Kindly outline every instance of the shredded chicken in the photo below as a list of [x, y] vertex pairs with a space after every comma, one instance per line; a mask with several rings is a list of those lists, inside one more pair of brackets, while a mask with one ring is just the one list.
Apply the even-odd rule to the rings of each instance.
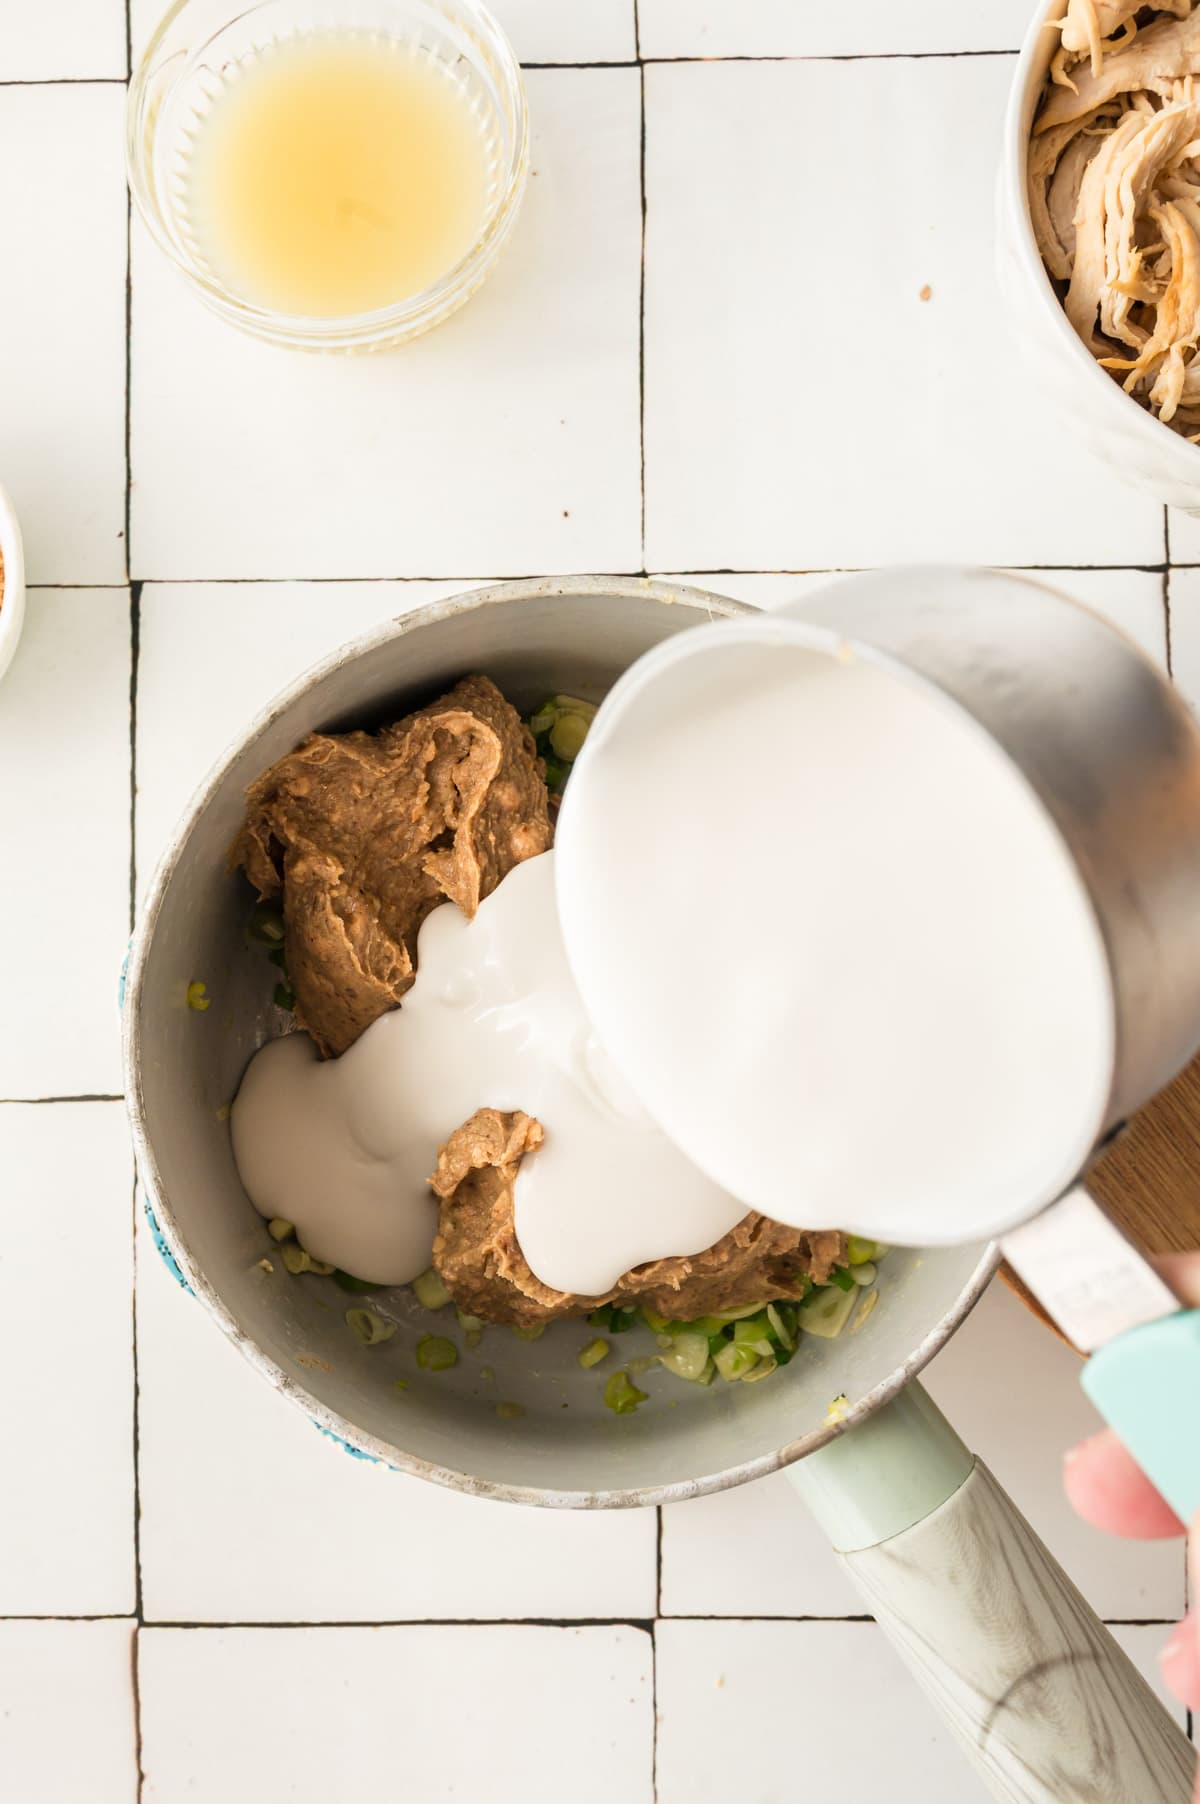
[[1060, 294], [1069, 320], [1084, 344], [1142, 406], [1190, 438], [1200, 422], [1200, 106], [1193, 78], [1200, 74], [1200, 7], [1195, 0], [1164, 0], [1150, 8], [1124, 0], [1067, 0], [1056, 24], [1062, 39], [1051, 63], [1027, 158], [1030, 215], [1042, 259]]

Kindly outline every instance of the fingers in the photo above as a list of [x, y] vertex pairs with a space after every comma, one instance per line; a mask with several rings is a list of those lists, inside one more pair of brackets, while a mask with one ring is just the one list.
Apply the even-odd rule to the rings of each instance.
[[1092, 1525], [1107, 1532], [1139, 1539], [1156, 1539], [1183, 1535], [1184, 1527], [1113, 1432], [1105, 1431], [1067, 1453], [1064, 1469], [1064, 1482], [1068, 1497], [1079, 1514]]
[[1200, 1307], [1200, 1252], [1157, 1256], [1152, 1260], [1162, 1276], [1184, 1304]]

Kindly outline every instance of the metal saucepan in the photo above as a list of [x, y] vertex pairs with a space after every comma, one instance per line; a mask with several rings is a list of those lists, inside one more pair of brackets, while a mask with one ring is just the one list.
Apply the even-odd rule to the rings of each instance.
[[[986, 1246], [893, 1252], [881, 1268], [880, 1302], [860, 1331], [831, 1342], [806, 1339], [801, 1356], [764, 1385], [700, 1388], [664, 1379], [635, 1415], [617, 1418], [601, 1406], [598, 1376], [577, 1366], [578, 1329], [561, 1325], [532, 1345], [495, 1329], [450, 1372], [418, 1374], [413, 1344], [428, 1322], [401, 1292], [389, 1307], [400, 1329], [385, 1345], [362, 1348], [342, 1322], [346, 1298], [329, 1280], [261, 1269], [270, 1243], [235, 1174], [225, 1116], [251, 1052], [287, 1025], [271, 1003], [270, 969], [244, 936], [251, 894], [224, 872], [248, 783], [309, 731], [384, 723], [473, 670], [488, 673], [520, 708], [561, 689], [598, 699], [636, 658], [672, 633], [745, 610], [727, 599], [664, 583], [580, 578], [503, 585], [419, 609], [351, 643], [299, 681], [258, 718], [195, 798], [156, 873], [132, 948], [125, 1002], [124, 1043], [128, 1105], [145, 1196], [185, 1281], [259, 1372], [322, 1427], [364, 1454], [443, 1485], [512, 1502], [582, 1509], [675, 1502], [787, 1467], [887, 1628], [999, 1797], [1048, 1804], [1128, 1804], [1132, 1798], [1186, 1804], [1192, 1751], [1156, 1700], [1008, 1501], [912, 1380], [968, 1314], [993, 1274], [996, 1254]], [[201, 1015], [186, 1007], [186, 987], [205, 982], [213, 1005]], [[522, 1405], [520, 1420], [496, 1414], [498, 1400]], [[829, 1405], [844, 1394], [849, 1409], [835, 1421]]]

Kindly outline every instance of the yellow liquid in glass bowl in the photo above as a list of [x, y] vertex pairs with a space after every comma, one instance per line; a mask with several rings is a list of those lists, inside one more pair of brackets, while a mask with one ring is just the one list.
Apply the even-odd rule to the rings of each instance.
[[370, 312], [417, 295], [443, 277], [473, 248], [482, 228], [492, 175], [486, 138], [467, 94], [444, 64], [405, 44], [332, 33], [287, 39], [236, 65], [196, 127], [187, 169], [188, 211], [196, 247], [222, 286], [255, 306], [290, 315], [330, 318]]

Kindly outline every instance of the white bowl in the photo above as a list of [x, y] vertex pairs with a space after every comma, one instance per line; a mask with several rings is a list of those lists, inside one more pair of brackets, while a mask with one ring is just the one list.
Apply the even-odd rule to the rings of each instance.
[[3, 588], [0, 597], [0, 678], [2, 678], [15, 653], [24, 622], [25, 606], [24, 558], [20, 529], [14, 509], [5, 491], [0, 487], [0, 552], [3, 558]]
[[1040, 256], [1029, 212], [1026, 164], [1032, 122], [1058, 39], [1046, 26], [1047, 19], [1061, 17], [1064, 0], [1041, 0], [1019, 56], [1006, 120], [997, 205], [998, 276], [1018, 340], [1042, 393], [1073, 430], [1126, 480], [1165, 504], [1200, 514], [1200, 448], [1164, 425], [1123, 391], [1083, 345], [1068, 320]]

